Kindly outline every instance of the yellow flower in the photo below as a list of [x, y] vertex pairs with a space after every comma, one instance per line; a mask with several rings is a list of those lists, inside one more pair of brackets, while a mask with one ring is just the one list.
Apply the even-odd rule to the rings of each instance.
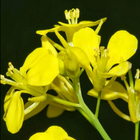
[[45, 86], [50, 84], [56, 77], [59, 73], [59, 63], [57, 57], [57, 52], [54, 48], [44, 35], [41, 39], [42, 43], [42, 47], [35, 49], [34, 51], [29, 54], [25, 61], [23, 65], [20, 69], [21, 74], [27, 79], [27, 83], [30, 85], [37, 86]]
[[[115, 113], [124, 119], [128, 121], [133, 121], [131, 122], [135, 123], [139, 121], [140, 121], [140, 77], [139, 79], [140, 71], [138, 70], [137, 70], [134, 88], [130, 87], [127, 82], [125, 77], [123, 78], [126, 88], [126, 90], [120, 83], [116, 81], [110, 86], [108, 87], [106, 87], [102, 90], [101, 99], [108, 100], [108, 102]], [[130, 116], [127, 115], [120, 111], [111, 100], [118, 99], [116, 98], [120, 98], [122, 99], [126, 102], [128, 103], [128, 107]], [[92, 93], [97, 97], [97, 92]]]
[[[107, 18], [105, 18], [95, 21], [96, 22], [90, 21], [82, 21], [78, 23], [78, 19], [80, 15], [80, 11], [77, 7], [76, 9], [68, 10], [70, 11], [65, 10], [65, 16], [68, 21], [69, 24], [61, 22], [57, 22], [61, 25], [55, 25], [55, 27], [51, 29], [43, 30], [38, 30], [36, 33], [44, 36], [45, 35], [49, 32], [55, 32], [56, 30], [59, 31], [64, 31], [66, 35], [67, 39], [67, 43], [68, 42], [70, 46], [73, 46], [72, 40], [74, 33], [81, 29], [82, 28], [86, 27], [90, 27], [95, 26], [99, 24], [103, 24], [103, 22], [105, 22]], [[96, 31], [98, 32], [98, 27]]]
[[[115, 76], [120, 76], [125, 74], [131, 67], [131, 63], [126, 61], [127, 60], [132, 56], [134, 55], [137, 49], [137, 45], [138, 45], [136, 37], [124, 30], [117, 31], [110, 39], [106, 50], [104, 47], [99, 47], [100, 42], [97, 35], [93, 29], [87, 27], [85, 28], [84, 28], [75, 33], [73, 37], [73, 45], [83, 50], [86, 54], [92, 66], [93, 70], [87, 71], [89, 78], [94, 86], [94, 89], [98, 92], [102, 90], [105, 85], [106, 78], [112, 77]], [[117, 64], [119, 65], [115, 66], [113, 66]], [[79, 55], [81, 54], [76, 54]]]
[[[10, 79], [8, 79], [1, 75], [0, 80], [1, 84], [6, 84], [11, 85], [11, 87], [8, 91], [5, 97], [4, 104], [4, 114], [3, 119], [5, 120], [7, 128], [9, 132], [14, 133], [18, 132], [22, 126], [24, 118], [26, 115], [27, 114], [37, 107], [40, 103], [41, 102], [47, 99], [46, 92], [43, 88], [44, 87], [37, 87], [28, 85], [26, 79], [21, 75], [20, 71], [13, 67], [13, 66], [10, 62], [9, 64], [8, 73], [7, 71], [6, 75], [12, 78]], [[37, 102], [33, 103], [35, 104], [27, 108], [24, 107], [24, 103], [22, 97], [21, 98], [21, 93], [25, 93], [34, 96], [33, 98], [37, 97]], [[26, 112], [25, 110], [26, 108]]]
[[62, 128], [58, 126], [53, 126], [49, 127], [45, 132], [39, 132], [33, 135], [28, 139], [31, 140], [46, 140], [44, 139], [48, 140], [46, 139], [51, 140], [75, 140], [75, 139], [69, 136], [68, 135], [66, 131]]
[[[13, 80], [8, 79], [1, 75], [0, 79], [2, 84], [8, 84], [12, 86], [7, 93], [5, 97], [4, 104], [4, 114], [3, 118], [5, 121], [9, 132], [14, 133], [18, 132], [21, 128], [24, 120], [25, 120], [37, 114], [42, 110], [48, 105], [49, 105], [47, 112], [47, 116], [51, 118], [56, 117], [60, 115], [66, 110], [71, 111], [75, 111], [75, 107], [70, 105], [71, 104], [61, 104], [61, 102], [68, 101], [71, 103], [78, 103], [78, 101], [72, 86], [70, 84], [64, 77], [60, 76], [59, 76], [48, 86], [32, 86], [28, 84], [26, 79], [16, 68], [15, 69], [11, 63], [9, 63], [9, 67], [8, 69], [7, 76], [11, 77]], [[28, 102], [24, 103], [26, 104], [24, 106], [23, 100], [21, 96], [20, 97], [21, 93], [25, 93], [33, 96], [32, 98], [28, 98]], [[57, 96], [49, 95], [46, 92], [49, 90], [54, 90], [57, 92]], [[49, 96], [52, 98], [47, 98], [47, 96]]]

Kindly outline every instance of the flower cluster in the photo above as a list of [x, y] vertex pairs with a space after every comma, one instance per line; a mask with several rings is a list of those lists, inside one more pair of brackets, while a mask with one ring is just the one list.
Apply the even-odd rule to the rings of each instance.
[[[100, 46], [101, 38], [99, 34], [101, 27], [107, 18], [103, 18], [96, 21], [82, 21], [78, 23], [78, 19], [80, 15], [79, 8], [66, 11], [65, 9], [65, 16], [68, 21], [68, 25], [67, 23], [58, 22], [59, 24], [50, 29], [43, 30], [39, 30], [35, 33], [41, 35], [41, 47], [37, 48], [28, 55], [24, 63], [19, 70], [14, 67], [10, 61], [6, 75], [12, 79], [5, 78], [2, 74], [1, 77], [1, 84], [9, 84], [11, 86], [6, 95], [4, 101], [4, 114], [3, 118], [6, 123], [8, 131], [12, 133], [17, 133], [21, 128], [24, 121], [25, 120], [30, 118], [38, 113], [47, 106], [47, 117], [56, 117], [62, 114], [65, 110], [70, 111], [74, 111], [77, 109], [99, 132], [103, 138], [109, 140], [109, 137], [98, 120], [99, 105], [101, 99], [107, 100], [114, 112], [125, 120], [131, 121], [136, 124], [140, 121], [140, 71], [138, 68], [137, 70], [134, 84], [131, 72], [132, 64], [127, 60], [135, 54], [138, 47], [138, 41], [135, 36], [124, 30], [120, 30], [113, 34], [108, 43], [107, 47]], [[86, 94], [98, 98], [95, 114], [91, 112], [84, 102], [81, 91], [79, 78], [84, 70], [93, 86], [93, 88]], [[57, 126], [51, 126], [46, 132], [33, 135], [29, 140], [34, 140], [38, 139], [42, 140], [46, 138], [53, 140], [63, 139], [64, 140], [72, 140], [73, 138], [69, 137], [67, 133], [61, 128]], [[127, 115], [120, 111], [112, 101], [119, 98], [128, 103], [129, 115]], [[61, 43], [60, 45], [47, 36], [50, 33], [54, 33]], [[21, 94], [29, 94], [28, 102], [24, 102]], [[124, 80], [125, 87], [117, 81], [117, 77], [120, 77], [123, 82]], [[129, 75], [129, 84], [127, 81], [126, 75], [128, 71]], [[56, 95], [51, 94], [50, 90], [55, 90]], [[62, 36], [60, 32], [64, 32], [66, 37]], [[95, 30], [92, 29], [93, 26], [97, 26]], [[61, 136], [56, 136], [61, 134]]]

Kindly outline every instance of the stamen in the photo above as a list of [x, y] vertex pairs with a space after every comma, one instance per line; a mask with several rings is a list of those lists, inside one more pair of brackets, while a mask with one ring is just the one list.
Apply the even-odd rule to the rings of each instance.
[[8, 63], [9, 67], [8, 70], [6, 74], [6, 75], [10, 77], [15, 81], [18, 83], [26, 83], [26, 81], [22, 75], [21, 76], [20, 71], [15, 68], [14, 67], [11, 62]]
[[14, 68], [11, 62], [9, 62], [8, 65], [9, 66], [8, 71], [6, 74], [6, 75], [12, 77], [10, 76], [14, 74], [13, 70]]
[[0, 83], [2, 84], [6, 84], [5, 78], [4, 75], [0, 75]]
[[65, 15], [65, 17], [68, 21], [69, 24], [77, 24], [78, 23], [78, 19], [80, 14], [80, 11], [77, 7], [76, 9], [68, 10], [70, 11], [66, 10], [64, 11]]
[[65, 12], [65, 17], [68, 21], [69, 24], [71, 24], [70, 17], [70, 15], [67, 9], [66, 11], [65, 9], [64, 14]]
[[105, 47], [103, 46], [102, 46], [99, 48], [101, 53], [100, 52], [101, 57], [104, 56]]
[[95, 53], [95, 57], [99, 56], [100, 54], [100, 50], [94, 47], [93, 50], [94, 48]]
[[5, 76], [4, 75], [0, 75], [0, 83], [3, 84], [7, 84], [12, 86], [19, 87], [20, 85], [20, 83], [17, 83], [9, 79], [5, 78]]
[[136, 70], [135, 79], [139, 79], [140, 75], [140, 70], [138, 69]]

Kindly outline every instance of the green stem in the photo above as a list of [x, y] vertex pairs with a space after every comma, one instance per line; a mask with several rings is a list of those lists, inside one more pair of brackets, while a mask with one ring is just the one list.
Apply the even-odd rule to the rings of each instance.
[[[90, 118], [83, 110], [84, 109], [78, 108], [76, 109], [89, 121], [92, 125], [92, 122]], [[94, 125], [94, 127], [95, 127], [95, 126]]]
[[[89, 109], [83, 101], [82, 106], [81, 108], [86, 115], [87, 116], [89, 116], [85, 118], [97, 129], [97, 130], [100, 134], [104, 140], [111, 140], [111, 139], [106, 132], [102, 126], [99, 121], [95, 116]], [[78, 107], [77, 110], [81, 113], [80, 109]], [[83, 116], [83, 113], [82, 114]]]
[[104, 129], [97, 118], [95, 116], [87, 106], [84, 101], [81, 93], [81, 89], [80, 85], [79, 78], [76, 78], [73, 80], [74, 84], [74, 88], [78, 98], [79, 102], [79, 103], [81, 106], [81, 107], [76, 109], [92, 124], [98, 131], [104, 140], [111, 140], [107, 133], [106, 133]]
[[101, 99], [101, 90], [98, 94], [98, 96], [96, 108], [95, 115], [97, 119], [98, 117], [99, 111]]
[[139, 120], [136, 124], [135, 122], [135, 140], [138, 140], [139, 138]]

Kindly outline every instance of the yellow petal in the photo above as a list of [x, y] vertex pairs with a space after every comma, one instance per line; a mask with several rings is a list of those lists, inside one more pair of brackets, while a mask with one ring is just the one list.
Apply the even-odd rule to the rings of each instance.
[[41, 58], [48, 54], [48, 53], [47, 49], [43, 48], [38, 48], [36, 49], [28, 55], [23, 65], [20, 69], [21, 74], [25, 76], [27, 70], [34, 66]]
[[[101, 99], [106, 100], [114, 100], [120, 98], [127, 102], [128, 101], [128, 97], [126, 89], [118, 82], [116, 81], [114, 81], [112, 85], [110, 87], [106, 88], [107, 87], [103, 88], [103, 89], [101, 93]], [[89, 92], [88, 90], [88, 95], [90, 95], [94, 97], [98, 98], [98, 92], [93, 89], [92, 88]]]
[[72, 42], [72, 40], [74, 33], [81, 29], [85, 27], [90, 27], [98, 25], [101, 21], [102, 20], [104, 22], [105, 22], [107, 18], [104, 18], [96, 21], [82, 21], [77, 24], [68, 24], [61, 22], [57, 22], [61, 25], [63, 26], [56, 25], [55, 27], [60, 27], [56, 30], [63, 31], [67, 34], [66, 35], [68, 43]]
[[50, 84], [56, 77], [59, 73], [59, 67], [57, 58], [55, 56], [51, 55], [47, 54], [49, 55], [46, 55], [39, 60], [41, 61], [39, 61], [28, 71], [27, 76], [28, 84], [35, 86], [45, 86]]
[[53, 28], [51, 29], [42, 30], [38, 30], [37, 29], [36, 34], [45, 35], [49, 32], [53, 32], [58, 28]]
[[[67, 137], [68, 135], [67, 132], [62, 128], [58, 126], [52, 126], [50, 127], [46, 130], [45, 133], [48, 133], [50, 136], [52, 136], [53, 139], [52, 140], [62, 140], [65, 139], [65, 137]], [[51, 140], [51, 139], [50, 140]]]
[[51, 126], [43, 133], [44, 132], [39, 132], [31, 136], [29, 140], [76, 140], [74, 139], [73, 138], [68, 136], [67, 132], [62, 128], [58, 126]]
[[41, 37], [42, 47], [43, 47], [49, 51], [49, 53], [53, 54], [55, 57], [57, 55], [57, 51], [56, 50], [48, 40], [46, 36], [47, 35]]
[[98, 50], [99, 46], [99, 42], [97, 34], [95, 33], [93, 29], [87, 27], [82, 29], [81, 29], [74, 34], [73, 39], [73, 44], [75, 47], [79, 47], [80, 48], [85, 52], [88, 57], [88, 58], [94, 67], [96, 65], [95, 52], [95, 50], [93, 49], [97, 48]]
[[77, 27], [78, 29], [78, 26], [80, 30], [80, 28], [89, 27], [95, 26], [99, 24], [102, 19], [104, 23], [107, 19], [106, 17], [99, 20], [95, 21], [81, 21], [77, 24], [69, 24], [61, 22], [57, 22], [61, 25], [66, 27], [70, 27], [68, 28], [73, 27], [71, 28]]
[[29, 140], [48, 140], [46, 139], [50, 140], [54, 140], [55, 139], [50, 139], [50, 137], [47, 133], [41, 132], [37, 132], [39, 133], [36, 133], [29, 138]]
[[88, 59], [88, 58], [85, 52], [81, 49], [77, 47], [72, 47], [71, 46], [70, 51], [72, 51], [75, 56], [77, 57], [78, 61], [82, 67], [83, 68], [87, 69], [87, 70], [91, 71], [90, 62]]
[[120, 62], [128, 60], [130, 57], [134, 55], [137, 49], [138, 43], [138, 42], [137, 38], [133, 35], [132, 35], [126, 31], [124, 30], [119, 30], [121, 31], [117, 31], [110, 39], [107, 47], [109, 50], [109, 55], [108, 53], [109, 58], [108, 60], [107, 69], [111, 68], [114, 64], [120, 63]]
[[114, 67], [107, 73], [103, 73], [102, 76], [109, 77], [116, 76], [120, 76], [124, 75], [128, 72], [131, 67], [131, 63], [127, 61], [125, 62], [123, 62], [118, 65]]
[[13, 96], [12, 95], [11, 101], [9, 105], [9, 106], [6, 116], [6, 123], [8, 131], [12, 132], [10, 133], [15, 133], [19, 131], [22, 126], [24, 118], [24, 105], [23, 100], [20, 95], [21, 93], [22, 92], [16, 91]]
[[5, 116], [7, 111], [9, 107], [9, 105], [11, 101], [11, 99], [13, 95], [15, 90], [14, 91], [15, 87], [12, 86], [8, 91], [6, 94], [4, 101], [4, 112], [5, 112], [3, 120], [4, 119], [5, 121], [5, 117], [7, 116]]
[[54, 118], [60, 116], [64, 111], [64, 109], [53, 106], [54, 105], [49, 105], [47, 111], [47, 117], [50, 118]]
[[135, 82], [135, 90], [139, 92], [140, 92], [140, 79], [136, 79]]

